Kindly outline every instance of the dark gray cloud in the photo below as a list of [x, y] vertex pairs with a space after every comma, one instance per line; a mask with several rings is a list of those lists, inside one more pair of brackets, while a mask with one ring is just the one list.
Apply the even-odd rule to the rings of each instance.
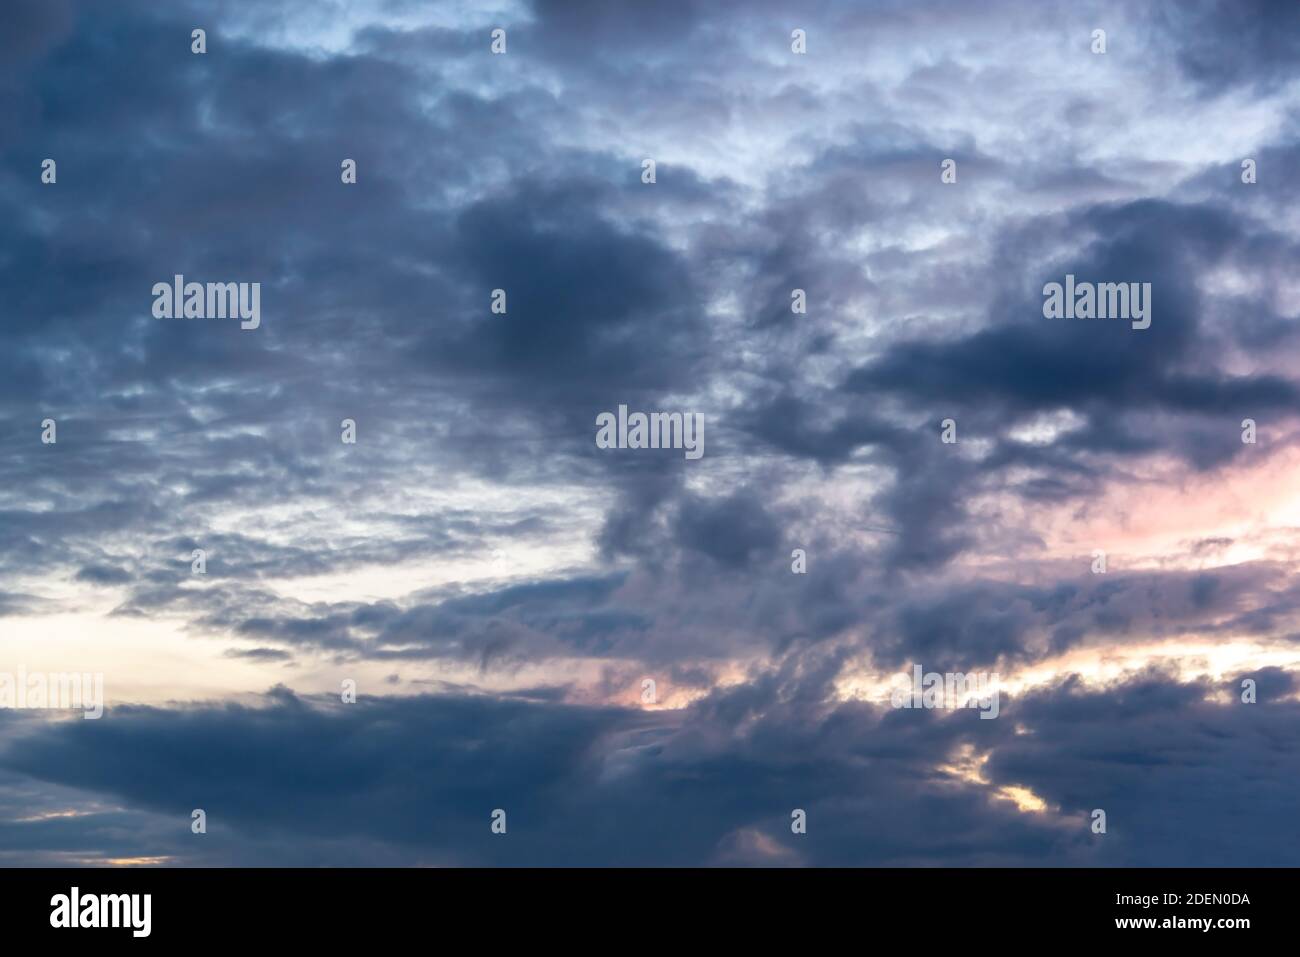
[[[1204, 690], [1150, 675], [1104, 692], [1083, 692], [1070, 681], [1006, 705], [1025, 734], [1016, 734], [1009, 721], [981, 722], [973, 711], [936, 719], [933, 713], [820, 703], [824, 679], [805, 658], [798, 668], [710, 697], [677, 716], [483, 697], [364, 698], [355, 705], [326, 705], [274, 690], [257, 706], [203, 707], [171, 712], [148, 708], [119, 709], [110, 720], [49, 725], [12, 740], [0, 760], [9, 781], [39, 780], [98, 796], [102, 807], [125, 802], [148, 821], [135, 856], [171, 856], [193, 863], [267, 859], [288, 849], [292, 861], [331, 860], [339, 845], [354, 849], [351, 863], [534, 864], [678, 864], [723, 861], [750, 844], [744, 863], [1005, 865], [1032, 862], [1147, 865], [1171, 861], [1184, 865], [1286, 863], [1295, 849], [1276, 836], [1286, 828], [1288, 757], [1277, 745], [1298, 718], [1294, 702], [1274, 699], [1280, 683], [1262, 680], [1259, 704], [1209, 704]], [[102, 813], [86, 826], [59, 834], [41, 820], [6, 824], [15, 845], [91, 855], [118, 851]], [[929, 757], [967, 747], [989, 754], [984, 785], [934, 772]], [[1030, 788], [1054, 807], [1052, 815], [1025, 814], [992, 793], [1003, 784]], [[809, 812], [807, 840], [793, 838], [787, 823], [796, 806]], [[209, 834], [192, 836], [187, 826], [194, 806], [208, 812]], [[504, 841], [489, 833], [490, 814], [505, 808], [509, 827]], [[1092, 835], [1089, 815], [1096, 806], [1108, 811], [1107, 835]], [[1247, 829], [1238, 824], [1245, 814], [1261, 814], [1266, 827]]]
[[1236, 84], [1267, 90], [1294, 79], [1294, 64], [1300, 49], [1300, 14], [1295, 5], [1281, 0], [1247, 0], [1240, 2], [1206, 0], [1188, 5], [1160, 5], [1154, 13], [1157, 28], [1162, 33], [1168, 31], [1179, 64], [1201, 87], [1206, 96], [1219, 95]]

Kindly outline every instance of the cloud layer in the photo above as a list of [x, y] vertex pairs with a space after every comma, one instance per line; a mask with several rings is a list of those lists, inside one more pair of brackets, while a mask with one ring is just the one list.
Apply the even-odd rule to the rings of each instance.
[[[0, 859], [3, 863], [821, 865], [1296, 865], [1285, 814], [1296, 795], [1300, 500], [1288, 481], [1300, 452], [1296, 167], [1300, 143], [1294, 4], [955, 3], [671, 4], [114, 4], [22, 1], [0, 41], [0, 440], [0, 671], [104, 672], [109, 710], [101, 721], [0, 710]], [[937, 672], [999, 672], [1001, 715], [891, 708], [887, 683], [916, 663]], [[151, 286], [179, 274], [199, 282], [261, 282], [262, 324], [153, 318]], [[1064, 278], [1152, 284], [1152, 325], [1043, 318], [1041, 289]], [[596, 447], [595, 416], [619, 408], [703, 413], [706, 454]], [[190, 833], [191, 809], [208, 812], [209, 833]], [[496, 808], [510, 816], [506, 837], [488, 829]], [[507, 29], [507, 53], [489, 51], [493, 28]], [[191, 53], [192, 29], [207, 30], [207, 53]]]

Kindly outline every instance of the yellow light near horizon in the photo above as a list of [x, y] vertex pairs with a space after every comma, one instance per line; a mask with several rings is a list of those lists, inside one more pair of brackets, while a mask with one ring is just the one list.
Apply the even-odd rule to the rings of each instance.
[[1048, 805], [1029, 788], [1017, 785], [1000, 786], [994, 794], [996, 798], [1012, 801], [1022, 813], [1045, 813], [1048, 809]]

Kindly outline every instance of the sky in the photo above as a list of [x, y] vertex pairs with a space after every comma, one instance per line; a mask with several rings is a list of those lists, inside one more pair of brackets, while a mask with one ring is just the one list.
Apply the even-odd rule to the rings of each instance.
[[[1292, 2], [692, 2], [90, 2], [17, 0], [0, 38], [0, 673], [103, 675], [103, 717], [68, 709], [0, 707], [0, 864], [559, 866], [1300, 866], [1300, 487], [1300, 276], [1300, 6]], [[185, 281], [260, 283], [260, 323], [156, 317], [153, 286]], [[621, 407], [702, 417], [704, 450], [600, 447], [596, 418]], [[1044, 317], [1045, 284], [1150, 283], [1150, 322]], [[913, 671], [999, 676], [999, 707], [896, 707], [891, 688]]]

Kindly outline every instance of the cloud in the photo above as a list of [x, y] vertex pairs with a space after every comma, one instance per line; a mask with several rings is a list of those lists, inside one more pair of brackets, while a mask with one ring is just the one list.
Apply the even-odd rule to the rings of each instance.
[[[11, 667], [109, 671], [110, 713], [98, 723], [1, 714], [0, 843], [15, 864], [154, 858], [191, 863], [614, 864], [1128, 864], [1294, 862], [1294, 850], [1274, 840], [1295, 772], [1277, 746], [1294, 717], [1296, 506], [1285, 479], [1299, 438], [1295, 185], [1292, 5], [1210, 3], [1151, 11], [1057, 3], [809, 5], [795, 22], [777, 5], [533, 3], [501, 11], [380, 4], [203, 5], [210, 52], [189, 52], [198, 5], [19, 3], [0, 42], [0, 286], [8, 316], [0, 339], [0, 603]], [[999, 670], [1018, 682], [1000, 720], [891, 710], [869, 696], [879, 675], [919, 661], [931, 669]], [[1042, 287], [1065, 276], [1153, 284], [1152, 326], [1042, 318]], [[263, 325], [152, 318], [151, 285], [173, 278], [262, 283]], [[595, 415], [619, 407], [703, 414], [706, 456], [595, 447]], [[1255, 675], [1261, 703], [1236, 705], [1231, 682]], [[1114, 829], [1099, 841], [1079, 822], [1105, 806]], [[509, 53], [489, 52], [490, 18], [509, 29]], [[206, 841], [187, 830], [196, 805], [214, 822]], [[509, 809], [509, 838], [488, 831], [492, 808]], [[364, 689], [356, 706], [336, 702], [346, 676]], [[1096, 23], [1111, 34], [1104, 58], [1087, 49]], [[638, 689], [652, 675], [662, 697], [643, 711]], [[809, 811], [808, 835], [789, 832], [792, 809]], [[794, 27], [808, 30], [809, 54], [789, 52]], [[1240, 182], [1244, 157], [1259, 160], [1259, 182]], [[57, 184], [40, 183], [44, 158], [58, 160]], [[1258, 420], [1259, 442], [1242, 443], [1242, 419]], [[640, 182], [642, 159], [657, 160], [657, 183]], [[939, 442], [945, 418], [957, 421], [958, 443]], [[957, 160], [957, 183], [940, 182], [943, 159]]]

